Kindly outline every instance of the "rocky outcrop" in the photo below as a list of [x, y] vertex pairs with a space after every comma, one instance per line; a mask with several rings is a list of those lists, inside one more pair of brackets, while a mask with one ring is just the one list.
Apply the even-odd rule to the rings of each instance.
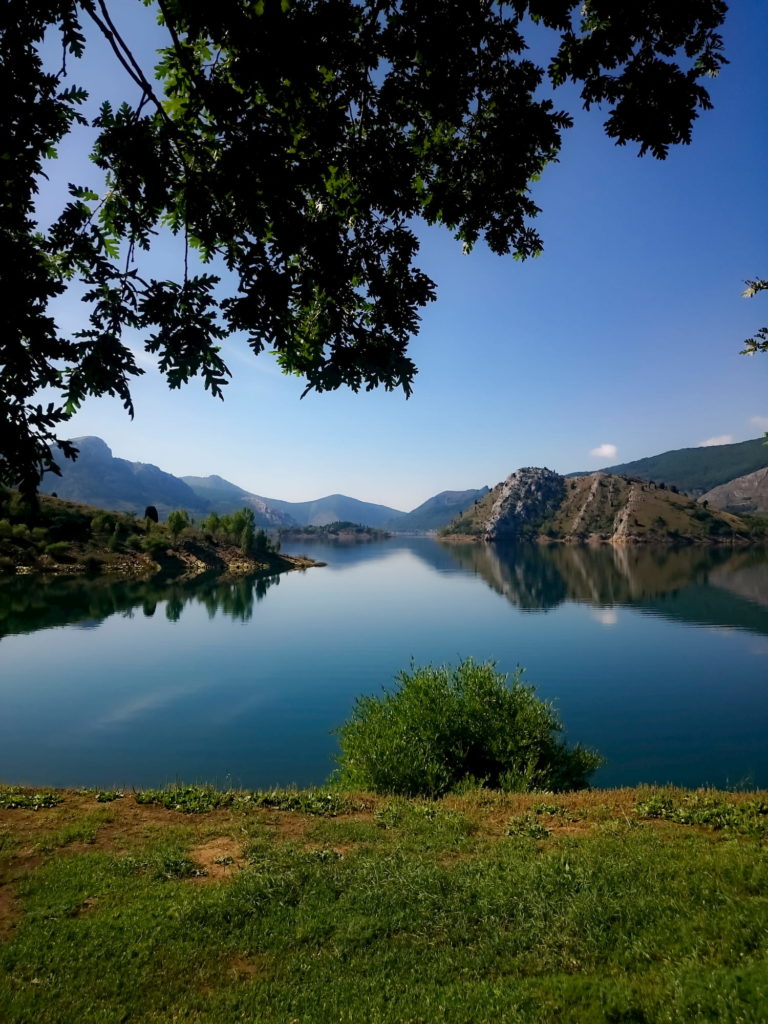
[[500, 485], [485, 526], [484, 539], [489, 541], [518, 539], [537, 532], [542, 523], [556, 512], [563, 500], [565, 493], [565, 479], [549, 469], [528, 467], [517, 470]]
[[641, 544], [672, 544], [741, 545], [764, 541], [768, 535], [759, 522], [752, 523], [733, 514], [697, 504], [692, 498], [664, 485], [602, 473], [567, 479], [547, 469], [525, 468], [514, 473], [451, 523], [441, 535], [444, 539], [454, 542], [469, 538], [488, 541], [537, 541], [541, 543], [636, 545]]
[[741, 515], [747, 514], [768, 516], [768, 468], [764, 468], [737, 478], [710, 490], [703, 495], [701, 501], [706, 501], [713, 507]]

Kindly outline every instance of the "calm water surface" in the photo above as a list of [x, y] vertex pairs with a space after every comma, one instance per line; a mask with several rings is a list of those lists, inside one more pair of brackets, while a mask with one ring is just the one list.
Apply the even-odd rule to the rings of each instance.
[[508, 550], [490, 547], [446, 546], [427, 538], [405, 538], [355, 546], [301, 545], [328, 567], [226, 585], [203, 579], [185, 586], [56, 580], [46, 585], [18, 576], [0, 582], [0, 780], [41, 785], [160, 785], [178, 778], [252, 787], [321, 783], [332, 770], [333, 728], [345, 719], [357, 694], [376, 692], [407, 664], [491, 658], [506, 672], [521, 664], [541, 695], [556, 702], [570, 738], [597, 747], [608, 760], [594, 782], [609, 786], [641, 782], [768, 786], [768, 557], [765, 553], [564, 548]]

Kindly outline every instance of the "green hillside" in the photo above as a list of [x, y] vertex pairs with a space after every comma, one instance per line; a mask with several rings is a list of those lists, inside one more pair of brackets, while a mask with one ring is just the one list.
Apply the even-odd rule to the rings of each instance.
[[454, 491], [444, 491], [432, 497], [410, 512], [399, 516], [386, 523], [384, 528], [397, 532], [425, 532], [439, 529], [445, 526], [454, 518], [459, 515], [488, 493], [488, 487], [474, 490]]
[[[699, 495], [719, 485], [768, 466], [768, 448], [763, 437], [733, 444], [690, 448], [670, 451], [654, 456], [605, 468], [602, 472], [660, 482], [675, 486], [687, 493]], [[582, 471], [568, 476], [585, 476], [594, 471]]]

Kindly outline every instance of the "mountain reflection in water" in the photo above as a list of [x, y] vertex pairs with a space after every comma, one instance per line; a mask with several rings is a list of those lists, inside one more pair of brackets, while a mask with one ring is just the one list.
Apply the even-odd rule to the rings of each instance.
[[[567, 602], [587, 603], [603, 609], [617, 605], [633, 607], [671, 619], [705, 625], [736, 627], [768, 635], [768, 551], [693, 547], [681, 548], [557, 546], [413, 543], [403, 545], [438, 572], [459, 570], [479, 577], [516, 607], [526, 612], [547, 611]], [[225, 579], [203, 574], [193, 579], [171, 583], [155, 580], [56, 577], [43, 580], [29, 576], [0, 577], [0, 637], [66, 625], [92, 629], [114, 614], [153, 616], [160, 604], [168, 621], [178, 622], [188, 604], [203, 604], [211, 619], [218, 613], [240, 622], [250, 621], [256, 605], [280, 579], [280, 575], [262, 575]], [[404, 543], [398, 539], [364, 551], [365, 558], [383, 558]], [[349, 554], [357, 562], [358, 551]]]
[[689, 547], [680, 549], [636, 547], [537, 546], [504, 547], [484, 544], [444, 545], [462, 569], [480, 577], [494, 590], [523, 611], [546, 611], [566, 602], [588, 603], [602, 608], [618, 605], [639, 608], [658, 615], [704, 625], [736, 626], [768, 635], [768, 552], [759, 550]]

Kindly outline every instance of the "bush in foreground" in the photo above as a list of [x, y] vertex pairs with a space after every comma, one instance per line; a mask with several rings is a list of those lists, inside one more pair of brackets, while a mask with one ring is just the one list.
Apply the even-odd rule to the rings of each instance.
[[547, 790], [556, 791], [584, 788], [591, 774], [604, 762], [598, 753], [580, 746], [568, 747], [557, 737], [562, 727], [551, 704], [536, 698], [534, 688], [521, 683], [522, 670], [517, 671], [509, 684], [507, 675], [496, 671], [493, 663], [476, 663], [470, 658], [455, 666], [417, 667], [397, 675], [395, 687], [378, 697], [365, 696], [357, 698], [350, 718], [338, 731], [340, 742], [338, 781], [343, 785], [383, 793], [434, 797], [464, 786], [476, 784], [511, 791]]

